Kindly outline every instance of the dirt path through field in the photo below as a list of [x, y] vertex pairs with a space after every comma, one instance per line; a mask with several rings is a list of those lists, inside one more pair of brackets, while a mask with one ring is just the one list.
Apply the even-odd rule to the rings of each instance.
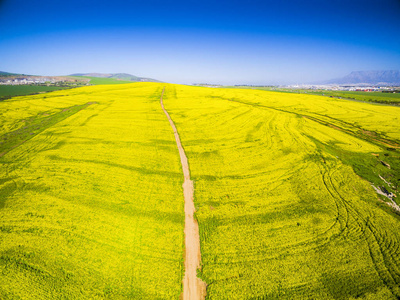
[[200, 248], [199, 231], [197, 222], [194, 218], [195, 209], [193, 199], [194, 192], [193, 181], [190, 180], [190, 172], [187, 158], [181, 143], [179, 135], [173, 122], [163, 104], [163, 97], [165, 90], [164, 86], [160, 100], [161, 106], [168, 119], [173, 130], [180, 156], [184, 178], [183, 188], [185, 204], [185, 263], [185, 274], [183, 282], [183, 300], [191, 300], [204, 299], [206, 294], [206, 285], [202, 280], [197, 277], [197, 270], [200, 266], [201, 257]]

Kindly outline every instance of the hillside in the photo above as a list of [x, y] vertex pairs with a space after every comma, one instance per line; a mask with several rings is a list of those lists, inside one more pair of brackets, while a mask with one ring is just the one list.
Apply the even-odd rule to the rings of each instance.
[[127, 81], [134, 82], [161, 82], [157, 80], [150, 78], [140, 77], [133, 75], [125, 73], [76, 73], [74, 74], [69, 75], [72, 76], [81, 76], [86, 77], [107, 78]]
[[0, 77], [12, 76], [23, 75], [21, 74], [11, 73], [2, 71], [0, 71]]

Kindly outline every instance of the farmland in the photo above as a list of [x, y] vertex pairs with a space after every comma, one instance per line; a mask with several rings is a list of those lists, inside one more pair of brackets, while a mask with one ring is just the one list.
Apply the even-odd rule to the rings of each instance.
[[[398, 160], [398, 151], [390, 151], [377, 140], [386, 138], [398, 146], [400, 132], [396, 129], [399, 109], [313, 96], [242, 90], [168, 87], [165, 97], [166, 106], [175, 122], [187, 153], [195, 188], [195, 202], [200, 231], [202, 258], [201, 276], [207, 283], [207, 295], [209, 299], [345, 299], [349, 298], [394, 299], [400, 295], [399, 244], [399, 217], [378, 199], [372, 187], [355, 172], [384, 184], [378, 175], [387, 176], [398, 185], [398, 164], [394, 173], [384, 173], [387, 169], [379, 161], [376, 155]], [[376, 140], [368, 140], [374, 131]]]
[[46, 86], [24, 85], [0, 85], [0, 101], [9, 98], [16, 96], [28, 95], [31, 94], [47, 92], [61, 90], [61, 89], [65, 89], [67, 87], [53, 86]]
[[274, 91], [286, 93], [295, 93], [302, 94], [317, 95], [336, 98], [375, 103], [394, 105], [400, 105], [400, 93], [386, 92], [382, 92], [348, 91], [335, 90], [311, 89], [298, 89], [288, 88], [266, 87], [260, 87], [238, 86], [237, 88], [260, 89], [258, 90]]
[[102, 85], [119, 84], [132, 83], [132, 82], [127, 80], [123, 80], [112, 78], [93, 77], [91, 76], [70, 76], [71, 78], [84, 80], [88, 79], [90, 80], [90, 84], [95, 85]]
[[0, 299], [80, 299], [129, 298], [160, 299], [178, 298], [182, 289], [181, 284], [183, 260], [183, 228], [184, 216], [179, 157], [172, 132], [158, 103], [162, 87], [150, 84], [88, 87], [42, 95], [14, 98], [1, 103], [1, 138], [0, 249]]
[[374, 102], [384, 104], [394, 104], [398, 105], [400, 102], [400, 93], [369, 92], [361, 91], [339, 91], [323, 90], [309, 91], [301, 90], [298, 92], [303, 93], [305, 92], [312, 95], [319, 95], [338, 98], [343, 98], [347, 99], [354, 100], [369, 102]]
[[399, 105], [400, 101], [400, 93], [390, 93], [376, 92], [354, 91], [343, 91], [321, 90], [294, 90], [294, 92], [299, 93], [305, 93], [313, 95], [318, 95], [337, 98], [342, 98], [352, 100], [385, 104]]
[[311, 95], [243, 89], [215, 89], [156, 83], [135, 83], [122, 85], [100, 85], [9, 99], [0, 103], [0, 274], [0, 299], [44, 298], [77, 299], [180, 299], [184, 274], [184, 201], [182, 187], [183, 177], [178, 150], [171, 127], [160, 106], [161, 91], [165, 88], [163, 103], [176, 126], [187, 157], [194, 188], [195, 217], [199, 225], [202, 267], [197, 274], [207, 285], [207, 299], [395, 299], [400, 297], [400, 216], [395, 209], [398, 199], [378, 195], [371, 184], [383, 194], [398, 193], [399, 181], [400, 108]]

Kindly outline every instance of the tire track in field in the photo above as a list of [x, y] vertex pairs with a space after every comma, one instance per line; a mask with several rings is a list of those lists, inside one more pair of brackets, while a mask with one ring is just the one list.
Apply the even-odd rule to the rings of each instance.
[[[289, 109], [286, 109], [269, 106], [263, 104], [257, 103], [246, 102], [239, 99], [229, 99], [222, 97], [215, 97], [224, 100], [238, 103], [250, 106], [273, 110], [291, 114], [301, 117], [303, 117], [323, 125], [345, 133], [365, 141], [375, 144], [375, 145], [396, 148], [396, 149], [400, 148], [400, 144], [398, 140], [391, 140], [385, 137], [382, 137], [377, 134], [377, 132], [369, 131], [361, 127], [348, 122], [331, 117], [320, 113], [307, 111], [302, 111], [296, 112]], [[313, 115], [319, 116], [318, 118], [314, 116]], [[326, 117], [329, 120], [325, 120]]]
[[[398, 287], [398, 283], [400, 276], [398, 269], [397, 251], [391, 249], [390, 245], [396, 244], [395, 242], [389, 239], [384, 229], [381, 233], [375, 226], [374, 223], [369, 219], [374, 215], [364, 215], [348, 200], [343, 197], [335, 185], [332, 179], [337, 170], [330, 172], [323, 175], [328, 175], [324, 179], [324, 183], [327, 189], [330, 190], [329, 185], [333, 190], [328, 192], [337, 200], [346, 210], [347, 216], [345, 227], [341, 229], [340, 235], [345, 231], [355, 231], [360, 232], [360, 240], [362, 240], [366, 243], [371, 260], [377, 274], [382, 281], [391, 292], [400, 300], [400, 291]], [[350, 218], [353, 222], [348, 222]], [[334, 197], [334, 194], [338, 196]]]
[[201, 257], [199, 231], [197, 222], [194, 218], [195, 209], [193, 199], [194, 192], [193, 181], [191, 181], [189, 167], [187, 158], [181, 143], [180, 138], [175, 125], [170, 116], [164, 107], [163, 101], [163, 97], [165, 90], [164, 86], [160, 99], [160, 102], [162, 109], [166, 115], [173, 130], [179, 152], [184, 178], [183, 189], [185, 204], [185, 257], [184, 261], [185, 267], [185, 273], [183, 281], [183, 300], [191, 300], [204, 299], [206, 294], [206, 284], [201, 279], [197, 277], [197, 269], [200, 268]]

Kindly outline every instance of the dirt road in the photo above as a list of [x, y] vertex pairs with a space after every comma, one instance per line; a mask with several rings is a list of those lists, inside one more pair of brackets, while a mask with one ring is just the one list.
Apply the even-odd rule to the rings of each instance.
[[181, 143], [179, 135], [175, 126], [164, 106], [163, 101], [163, 97], [165, 90], [164, 86], [160, 100], [161, 106], [168, 119], [173, 130], [180, 156], [184, 178], [183, 189], [185, 204], [185, 230], [185, 274], [183, 282], [183, 300], [191, 300], [204, 299], [206, 294], [206, 285], [202, 280], [197, 277], [197, 270], [200, 266], [201, 259], [199, 233], [197, 221], [193, 217], [195, 210], [193, 199], [194, 192], [193, 181], [190, 180], [190, 172], [187, 158]]

